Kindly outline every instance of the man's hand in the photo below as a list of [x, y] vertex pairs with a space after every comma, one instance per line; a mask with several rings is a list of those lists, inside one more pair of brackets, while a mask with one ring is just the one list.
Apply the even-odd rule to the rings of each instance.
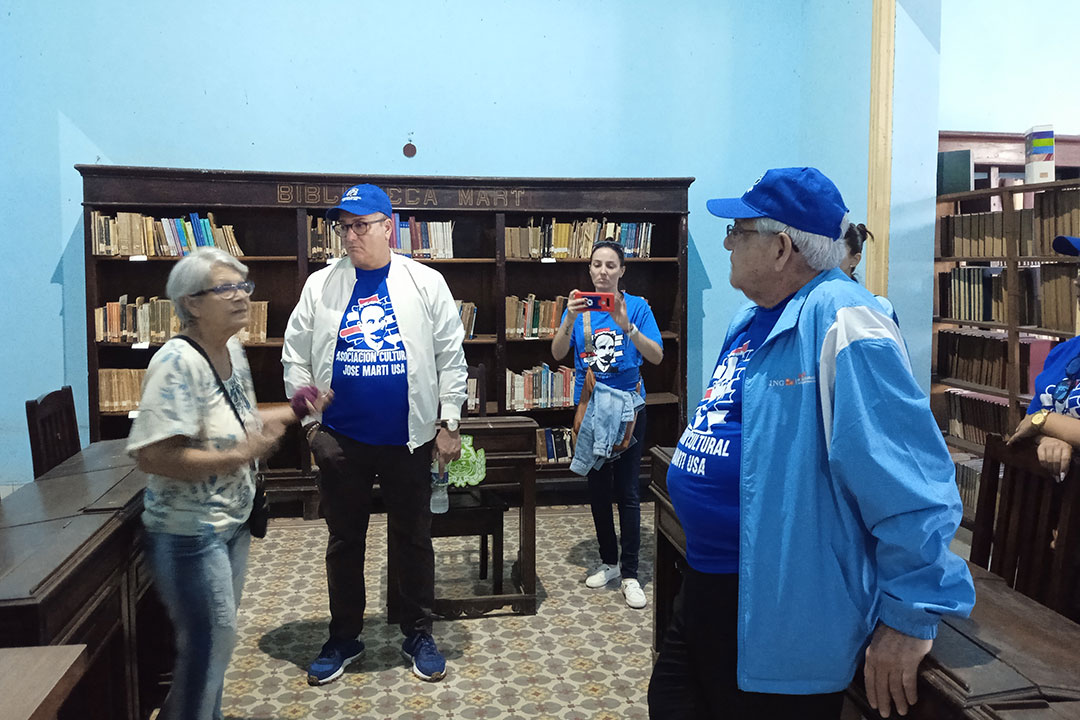
[[1062, 440], [1044, 435], [1037, 438], [1037, 453], [1038, 459], [1043, 468], [1063, 478], [1069, 469], [1073, 450], [1072, 445]]
[[461, 444], [460, 433], [456, 431], [452, 433], [445, 428], [440, 428], [437, 433], [435, 444], [435, 454], [439, 461], [440, 471], [445, 470], [446, 464], [461, 457]]
[[900, 715], [906, 715], [910, 706], [917, 702], [917, 673], [920, 662], [932, 647], [933, 640], [910, 637], [880, 622], [866, 651], [864, 670], [866, 695], [870, 706], [879, 712], [882, 717], [889, 718], [893, 703]]

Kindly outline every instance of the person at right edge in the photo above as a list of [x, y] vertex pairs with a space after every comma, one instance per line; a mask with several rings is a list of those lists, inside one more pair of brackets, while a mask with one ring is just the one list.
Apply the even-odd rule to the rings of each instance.
[[967, 616], [974, 604], [974, 584], [965, 562], [948, 549], [962, 515], [953, 466], [924, 392], [915, 381], [898, 328], [874, 297], [838, 268], [847, 251], [843, 239], [847, 209], [836, 186], [815, 168], [770, 169], [740, 198], [709, 200], [706, 208], [717, 217], [732, 218], [723, 246], [731, 252], [730, 283], [751, 301], [731, 321], [713, 377], [673, 455], [667, 481], [674, 508], [685, 532], [688, 566], [648, 689], [650, 718], [839, 718], [845, 690], [861, 664], [869, 705], [887, 718], [894, 707], [903, 716], [915, 702], [918, 665], [931, 648], [942, 615]]

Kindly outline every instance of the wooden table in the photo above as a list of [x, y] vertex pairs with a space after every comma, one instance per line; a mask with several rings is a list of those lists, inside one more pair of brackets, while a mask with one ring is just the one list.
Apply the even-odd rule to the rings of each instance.
[[57, 717], [61, 706], [87, 669], [87, 645], [60, 645], [60, 646], [0, 648], [0, 720], [48, 720]]
[[[920, 668], [919, 701], [912, 709], [908, 718], [963, 718], [973, 720], [1034, 720], [1066, 718], [1080, 719], [1080, 626], [1008, 587], [1003, 579], [969, 563], [976, 587], [977, 601], [970, 618], [943, 617], [931, 654]], [[685, 537], [672, 507], [665, 480], [673, 448], [652, 448], [653, 472], [650, 490], [655, 497], [654, 652], [658, 650], [672, 613], [673, 602], [681, 582], [681, 567], [685, 562]], [[876, 717], [867, 705], [861, 679], [857, 677], [847, 691], [848, 701], [869, 717]]]
[[[487, 474], [480, 486], [487, 492], [503, 492], [516, 496], [519, 522], [519, 550], [510, 576], [517, 592], [456, 598], [440, 598], [436, 587], [435, 613], [443, 617], [469, 616], [474, 617], [506, 606], [521, 614], [535, 614], [537, 605], [536, 592], [536, 498], [536, 421], [524, 416], [463, 417], [459, 432], [472, 436], [474, 447], [485, 451]], [[397, 576], [392, 561], [396, 554], [388, 551], [388, 583], [387, 600], [388, 618], [391, 623], [397, 622], [398, 595], [390, 590], [396, 585], [389, 580]]]
[[[171, 658], [154, 639], [169, 628], [166, 615], [152, 592], [142, 553], [142, 494], [146, 478], [123, 451], [125, 439], [93, 444], [40, 478], [19, 488], [0, 503], [0, 648], [80, 644], [86, 645], [86, 674], [73, 690], [70, 702], [60, 710], [59, 717], [145, 718], [164, 694]], [[155, 632], [139, 634], [139, 627], [153, 627]]]

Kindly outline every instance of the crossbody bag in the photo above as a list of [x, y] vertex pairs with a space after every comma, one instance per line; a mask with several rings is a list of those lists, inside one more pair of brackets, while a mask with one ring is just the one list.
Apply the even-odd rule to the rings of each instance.
[[[258, 538], [264, 538], [268, 530], [269, 508], [266, 498], [264, 485], [259, 474], [255, 471], [256, 483], [252, 509], [248, 519], [249, 530], [252, 536]], [[177, 335], [176, 337], [187, 342], [206, 360], [225, 399], [246, 434], [246, 426], [228, 391], [205, 350], [193, 339], [184, 335]], [[252, 462], [252, 470], [256, 470], [255, 462]]]

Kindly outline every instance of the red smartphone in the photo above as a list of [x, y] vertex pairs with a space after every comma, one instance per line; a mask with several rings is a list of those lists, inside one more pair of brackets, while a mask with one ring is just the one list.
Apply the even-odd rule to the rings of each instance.
[[609, 312], [613, 309], [614, 303], [614, 293], [592, 292], [579, 292], [576, 297], [589, 300], [588, 310], [595, 310]]

